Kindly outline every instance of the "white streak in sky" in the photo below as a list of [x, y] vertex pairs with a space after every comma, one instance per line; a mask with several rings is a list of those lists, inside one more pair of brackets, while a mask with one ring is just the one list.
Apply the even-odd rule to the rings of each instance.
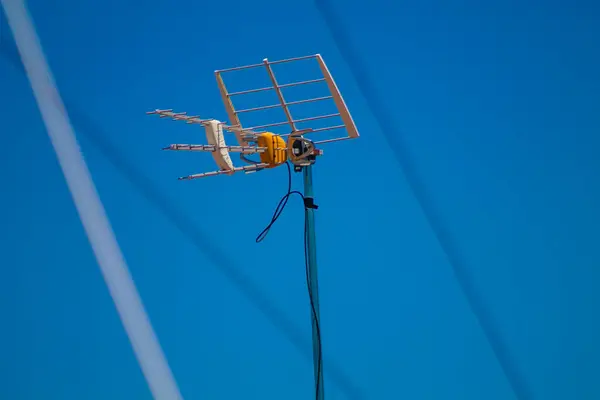
[[143, 373], [155, 400], [177, 400], [183, 399], [146, 313], [102, 205], [76, 139], [74, 132], [46, 61], [34, 27], [23, 0], [0, 0], [4, 9], [46, 127], [79, 215], [109, 290]]

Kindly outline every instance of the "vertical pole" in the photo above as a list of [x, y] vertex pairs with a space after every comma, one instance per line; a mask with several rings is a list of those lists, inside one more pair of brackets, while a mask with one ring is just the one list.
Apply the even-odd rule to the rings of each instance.
[[[324, 400], [323, 360], [320, 343], [321, 337], [318, 286], [318, 275], [317, 270], [316, 247], [314, 208], [307, 208], [306, 235], [308, 279], [309, 290], [312, 298], [312, 308], [314, 305], [314, 313], [311, 308], [313, 352], [313, 357], [315, 384], [318, 384], [317, 400]], [[304, 188], [304, 193], [305, 199], [313, 199], [312, 164], [303, 168]]]

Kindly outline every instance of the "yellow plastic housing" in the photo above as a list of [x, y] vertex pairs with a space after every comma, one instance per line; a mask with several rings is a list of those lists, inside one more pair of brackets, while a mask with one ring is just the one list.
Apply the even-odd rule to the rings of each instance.
[[272, 168], [281, 165], [287, 161], [286, 141], [280, 136], [270, 132], [266, 132], [259, 135], [257, 141], [257, 146], [267, 148], [264, 152], [260, 153], [260, 159], [262, 163], [270, 164], [267, 168]]

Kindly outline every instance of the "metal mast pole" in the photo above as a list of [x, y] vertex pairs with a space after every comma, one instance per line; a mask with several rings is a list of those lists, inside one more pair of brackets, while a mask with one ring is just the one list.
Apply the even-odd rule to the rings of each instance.
[[[306, 207], [306, 244], [308, 276], [308, 288], [312, 303], [310, 307], [314, 307], [314, 312], [311, 308], [313, 355], [315, 385], [318, 385], [317, 400], [324, 400], [323, 358], [321, 352], [321, 347], [320, 343], [321, 339], [318, 285], [315, 224], [314, 208]], [[312, 165], [303, 167], [304, 189], [304, 197], [312, 203], [313, 199]]]

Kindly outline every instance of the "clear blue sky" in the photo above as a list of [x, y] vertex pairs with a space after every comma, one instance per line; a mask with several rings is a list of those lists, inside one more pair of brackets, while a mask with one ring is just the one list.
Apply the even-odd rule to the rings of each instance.
[[[203, 143], [201, 130], [143, 115], [146, 110], [165, 107], [225, 120], [213, 73], [214, 69], [321, 52], [333, 73], [361, 131], [362, 139], [329, 147], [315, 169], [321, 308], [328, 399], [541, 399], [600, 399], [599, 283], [600, 116], [600, 8], [593, 2], [410, 2], [319, 0], [313, 1], [197, 2], [61, 2], [30, 1], [30, 9], [100, 194], [175, 375], [186, 399], [307, 399], [313, 396], [309, 312], [302, 260], [302, 208], [295, 199], [263, 244], [253, 243], [285, 189], [285, 170], [180, 183], [177, 176], [214, 169], [209, 155], [159, 152], [169, 143]], [[14, 62], [19, 59], [2, 14], [0, 73], [0, 133], [4, 150], [1, 158], [0, 279], [0, 397], [4, 399], [142, 399], [151, 398], [80, 224], [27, 81]], [[263, 84], [251, 77], [236, 81], [235, 88]]]

